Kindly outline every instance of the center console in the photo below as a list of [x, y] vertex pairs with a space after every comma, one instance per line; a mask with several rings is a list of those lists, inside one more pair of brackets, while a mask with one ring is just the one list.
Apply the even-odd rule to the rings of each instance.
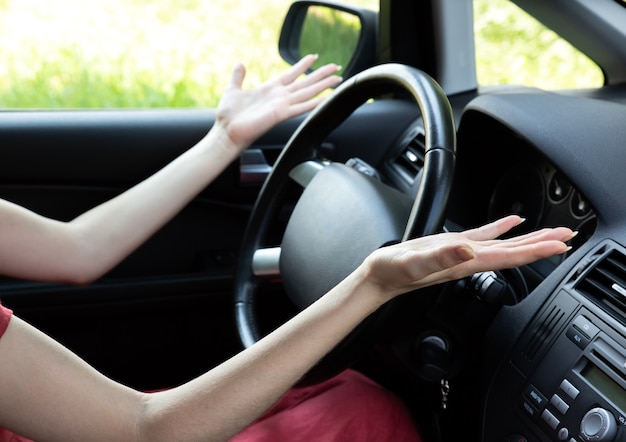
[[540, 311], [515, 346], [489, 389], [486, 410], [485, 441], [564, 441], [569, 442], [626, 440], [626, 253], [615, 244], [605, 243], [581, 262]]

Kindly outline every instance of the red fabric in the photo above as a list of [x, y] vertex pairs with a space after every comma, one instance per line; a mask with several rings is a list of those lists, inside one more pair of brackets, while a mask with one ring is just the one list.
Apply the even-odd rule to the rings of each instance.
[[398, 397], [363, 375], [353, 370], [348, 370], [318, 385], [290, 390], [284, 397], [261, 418], [241, 433], [232, 438], [230, 442], [320, 441], [327, 442], [420, 442], [421, 438], [405, 405]]
[[33, 442], [32, 440], [18, 435], [14, 433], [2, 428], [0, 428], [0, 442]]
[[8, 327], [11, 318], [12, 316], [12, 311], [9, 309], [5, 307], [0, 304], [0, 339]]

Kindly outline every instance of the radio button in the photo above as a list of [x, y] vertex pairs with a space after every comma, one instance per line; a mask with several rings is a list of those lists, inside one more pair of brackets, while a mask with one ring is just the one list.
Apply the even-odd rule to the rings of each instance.
[[590, 339], [593, 339], [598, 332], [599, 332], [599, 328], [595, 326], [592, 322], [582, 315], [580, 315], [574, 319], [573, 325]]
[[572, 399], [576, 399], [576, 398], [579, 394], [580, 393], [578, 389], [571, 384], [567, 379], [565, 379], [561, 382], [560, 387], [560, 389], [564, 392]]
[[560, 423], [560, 421], [547, 409], [542, 412], [541, 417], [541, 418], [551, 429], [556, 430], [556, 429]]
[[529, 385], [525, 391], [525, 395], [530, 402], [538, 409], [544, 408], [547, 404], [547, 398], [538, 391], [534, 385]]
[[569, 405], [561, 398], [556, 394], [554, 394], [550, 400], [550, 404], [554, 406], [558, 412], [559, 412], [564, 415], [566, 414], [569, 409]]
[[575, 327], [571, 326], [567, 331], [566, 334], [569, 339], [576, 344], [579, 348], [584, 349], [591, 341], [589, 338]]
[[539, 412], [533, 405], [526, 400], [522, 401], [521, 406], [522, 410], [533, 420], [536, 420], [538, 416]]

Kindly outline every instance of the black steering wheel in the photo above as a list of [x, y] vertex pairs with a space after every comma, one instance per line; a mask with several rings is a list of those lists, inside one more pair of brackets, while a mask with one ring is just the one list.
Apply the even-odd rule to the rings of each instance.
[[[260, 192], [243, 238], [235, 278], [235, 314], [239, 337], [246, 348], [261, 338], [255, 311], [256, 297], [260, 287], [268, 278], [280, 279], [289, 297], [298, 309], [304, 309], [353, 271], [372, 251], [384, 245], [434, 233], [441, 230], [454, 174], [456, 151], [456, 131], [451, 107], [444, 92], [432, 78], [420, 70], [400, 64], [389, 63], [370, 68], [345, 81], [330, 97], [304, 120], [281, 153]], [[327, 135], [360, 106], [369, 100], [385, 95], [405, 96], [417, 102], [424, 123], [426, 152], [417, 194], [414, 200], [370, 175], [345, 165], [324, 159], [319, 148]], [[345, 350], [367, 334], [368, 324], [376, 321], [369, 319], [328, 356], [339, 367], [350, 363], [352, 351]], [[287, 196], [293, 194], [294, 183], [304, 189], [290, 215], [279, 246], [274, 244], [276, 223]]]

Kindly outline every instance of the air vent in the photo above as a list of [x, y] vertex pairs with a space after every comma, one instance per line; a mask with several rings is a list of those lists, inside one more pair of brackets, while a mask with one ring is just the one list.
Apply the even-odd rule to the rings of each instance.
[[424, 166], [425, 140], [425, 135], [420, 132], [410, 142], [407, 147], [402, 150], [396, 158], [394, 162], [398, 171], [408, 180], [412, 183]]
[[587, 275], [576, 284], [576, 289], [585, 296], [604, 309], [617, 316], [623, 323], [626, 318], [626, 256], [617, 250], [613, 250], [590, 270]]

